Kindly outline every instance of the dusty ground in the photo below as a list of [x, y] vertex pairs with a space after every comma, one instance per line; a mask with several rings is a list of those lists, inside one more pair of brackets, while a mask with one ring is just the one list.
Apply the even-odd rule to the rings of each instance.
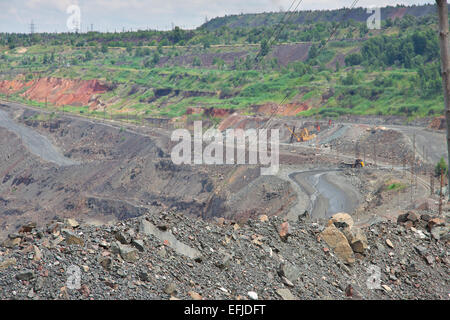
[[[267, 123], [267, 119], [255, 117], [228, 122], [233, 126], [257, 128], [264, 124], [281, 130], [280, 170], [276, 176], [261, 176], [259, 166], [174, 166], [169, 156], [171, 148], [170, 131], [161, 128], [136, 126], [113, 122], [100, 122], [69, 115], [51, 116], [47, 113], [13, 104], [0, 108], [0, 231], [5, 240], [0, 247], [0, 299], [247, 299], [255, 293], [261, 299], [448, 299], [448, 205], [444, 203], [444, 213], [433, 230], [427, 221], [437, 214], [438, 195], [430, 195], [429, 177], [420, 170], [416, 182], [410, 168], [398, 165], [398, 159], [411, 152], [410, 134], [414, 132], [424, 139], [429, 134], [441, 137], [439, 132], [399, 127], [373, 131], [370, 125], [345, 123], [321, 126], [320, 132], [313, 121], [286, 120], [291, 127], [308, 128], [318, 136], [306, 143], [298, 142], [290, 143], [290, 134], [281, 118]], [[345, 263], [322, 237], [328, 218], [338, 211], [347, 211], [366, 236], [368, 245], [364, 252], [354, 252], [355, 263]], [[342, 168], [341, 162], [352, 163], [355, 157], [352, 145], [368, 146], [378, 141], [376, 158], [366, 153], [366, 167], [361, 169]], [[82, 286], [76, 291], [65, 286], [68, 268], [74, 264], [82, 268]], [[381, 287], [374, 290], [367, 287], [368, 268], [375, 265], [380, 268]], [[398, 215], [413, 210], [421, 218], [412, 225], [396, 224]], [[423, 168], [430, 167], [432, 161], [422, 156]], [[437, 140], [429, 145], [430, 150], [440, 150]], [[80, 223], [71, 224], [67, 218], [76, 218]]]
[[[104, 221], [128, 218], [141, 215], [145, 211], [157, 207], [173, 208], [191, 215], [208, 219], [221, 216], [238, 220], [244, 220], [258, 215], [262, 211], [268, 215], [282, 214], [296, 198], [289, 184], [275, 177], [259, 176], [259, 168], [244, 166], [238, 170], [232, 166], [176, 166], [171, 162], [167, 137], [161, 137], [156, 131], [151, 135], [135, 132], [111, 125], [67, 117], [45, 120], [35, 120], [36, 111], [4, 108], [1, 115], [9, 114], [9, 121], [3, 116], [1, 163], [2, 183], [0, 187], [3, 207], [1, 219], [2, 233], [12, 232], [21, 221], [32, 220], [42, 223], [55, 216], [73, 217]], [[23, 133], [46, 144], [47, 148], [30, 148], [16, 133]], [[52, 162], [57, 157], [74, 163]], [[221, 194], [213, 194], [214, 190], [223, 185]]]
[[[426, 196], [429, 192], [429, 179], [422, 174], [421, 183], [410, 192], [411, 176], [407, 164], [401, 163], [412, 154], [411, 134], [416, 134], [417, 158], [426, 163], [427, 158], [420, 155], [420, 147], [430, 134], [440, 137], [441, 133], [424, 128], [393, 125], [389, 127], [377, 127], [370, 124], [334, 123], [330, 126], [326, 123], [313, 121], [292, 119], [288, 117], [272, 119], [268, 124], [263, 115], [256, 117], [231, 115], [221, 123], [222, 128], [259, 128], [263, 126], [280, 129], [281, 144], [280, 149], [281, 172], [276, 176], [260, 176], [258, 166], [176, 166], [171, 163], [169, 153], [174, 143], [170, 143], [170, 131], [161, 128], [126, 125], [108, 121], [103, 123], [69, 115], [52, 118], [47, 114], [12, 103], [2, 109], [4, 158], [1, 169], [3, 174], [2, 202], [5, 213], [2, 219], [4, 233], [13, 230], [20, 223], [14, 222], [19, 216], [22, 222], [28, 219], [44, 222], [56, 215], [82, 217], [87, 220], [101, 222], [138, 216], [145, 211], [160, 207], [177, 209], [191, 215], [208, 219], [219, 217], [241, 221], [263, 214], [285, 216], [293, 221], [307, 210], [313, 219], [324, 219], [339, 211], [347, 211], [363, 222], [382, 217], [393, 219], [401, 212], [426, 202], [436, 203], [436, 198]], [[286, 126], [307, 129], [318, 137], [306, 142], [291, 142], [291, 134]], [[361, 170], [342, 169], [341, 162], [354, 162], [355, 156], [364, 157], [367, 167]], [[380, 193], [380, 186], [395, 178], [403, 184], [401, 191]], [[33, 137], [50, 145], [46, 148], [30, 148], [26, 137]], [[69, 164], [49, 162], [48, 154], [65, 159]], [[435, 143], [428, 143], [429, 150], [438, 150], [439, 138]], [[373, 156], [373, 147], [376, 143], [376, 157]]]

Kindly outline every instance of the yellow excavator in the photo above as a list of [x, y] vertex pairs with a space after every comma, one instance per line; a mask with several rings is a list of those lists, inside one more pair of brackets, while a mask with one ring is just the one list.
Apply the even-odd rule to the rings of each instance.
[[354, 163], [346, 163], [342, 162], [341, 165], [341, 167], [357, 168], [361, 168], [365, 167], [365, 164], [363, 160], [361, 159], [356, 159]]
[[314, 134], [310, 134], [307, 128], [303, 128], [300, 132], [300, 133], [298, 136], [295, 132], [295, 125], [292, 130], [289, 126], [285, 125], [291, 133], [291, 143], [294, 136], [297, 140], [297, 142], [303, 142], [308, 141], [316, 137], [316, 135]]

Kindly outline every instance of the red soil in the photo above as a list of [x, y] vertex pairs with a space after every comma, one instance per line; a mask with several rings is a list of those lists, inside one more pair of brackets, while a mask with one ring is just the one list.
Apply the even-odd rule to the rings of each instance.
[[9, 94], [14, 93], [21, 90], [26, 84], [22, 81], [18, 80], [7, 81], [9, 80], [2, 80], [4, 81], [0, 81], [0, 92], [4, 94]]
[[93, 97], [94, 95], [104, 93], [108, 90], [107, 86], [103, 85], [97, 80], [78, 80], [55, 78], [49, 77], [35, 80], [25, 83], [21, 81], [14, 80], [10, 81], [5, 80], [0, 82], [0, 92], [5, 93], [14, 93], [28, 86], [28, 89], [21, 95], [29, 99], [40, 102], [45, 102], [47, 98], [48, 103], [58, 106], [66, 105], [83, 106], [89, 105], [94, 106], [98, 103]]
[[312, 108], [305, 103], [290, 103], [282, 105], [280, 105], [273, 103], [268, 103], [263, 105], [256, 108], [256, 112], [257, 112], [269, 115], [273, 114], [287, 116], [294, 116], [303, 111], [310, 110], [308, 109]]
[[442, 117], [437, 117], [432, 120], [429, 125], [429, 128], [439, 130], [444, 130], [446, 126], [446, 121], [444, 116], [440, 116]]

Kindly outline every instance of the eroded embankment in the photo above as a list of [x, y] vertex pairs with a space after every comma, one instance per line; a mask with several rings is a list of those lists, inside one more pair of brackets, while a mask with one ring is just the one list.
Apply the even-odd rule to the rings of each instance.
[[58, 106], [66, 105], [83, 106], [95, 106], [99, 103], [95, 96], [109, 91], [109, 86], [96, 80], [62, 79], [63, 78], [46, 77], [29, 81], [19, 80], [6, 80], [0, 81], [0, 93], [7, 94], [12, 94], [22, 91], [21, 96], [34, 101], [43, 102]]

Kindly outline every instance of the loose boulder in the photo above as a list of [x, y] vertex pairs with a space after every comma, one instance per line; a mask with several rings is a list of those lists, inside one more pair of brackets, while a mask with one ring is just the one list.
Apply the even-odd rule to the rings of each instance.
[[324, 240], [334, 251], [341, 260], [346, 264], [353, 264], [355, 261], [354, 253], [347, 239], [343, 233], [332, 223], [321, 233], [321, 236]]
[[338, 213], [334, 215], [333, 215], [329, 221], [327, 225], [334, 224], [338, 227], [343, 227], [343, 228], [347, 227], [352, 228], [354, 224], [354, 222], [352, 218], [349, 214], [345, 213]]

